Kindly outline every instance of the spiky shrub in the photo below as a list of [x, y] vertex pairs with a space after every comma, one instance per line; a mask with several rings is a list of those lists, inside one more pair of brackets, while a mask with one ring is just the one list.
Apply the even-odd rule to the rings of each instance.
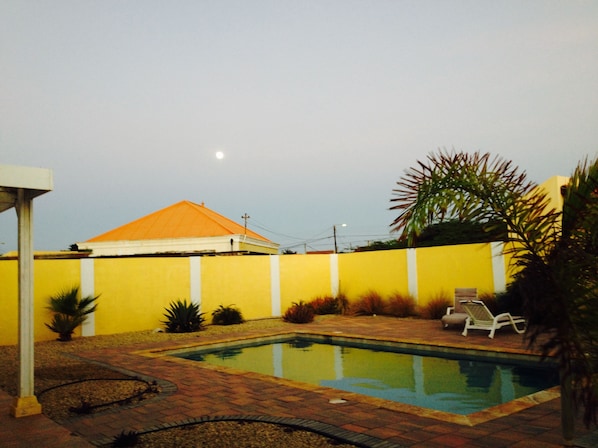
[[421, 308], [421, 314], [424, 319], [428, 319], [432, 320], [441, 319], [444, 314], [445, 314], [448, 307], [453, 305], [453, 301], [448, 296], [443, 293], [441, 293], [432, 298], [426, 305]]
[[297, 302], [299, 303], [293, 302], [291, 307], [287, 309], [283, 316], [283, 321], [291, 323], [311, 323], [314, 319], [314, 312], [312, 307], [308, 304], [303, 301]]
[[226, 306], [226, 307], [221, 304], [217, 309], [212, 312], [212, 323], [215, 325], [231, 325], [243, 323], [244, 321], [241, 311], [237, 308], [232, 305]]
[[177, 300], [170, 303], [169, 307], [164, 314], [166, 320], [161, 322], [165, 325], [166, 332], [175, 333], [182, 333], [200, 331], [203, 327], [205, 320], [203, 316], [206, 313], [200, 313], [200, 308], [198, 304], [193, 303], [189, 303], [186, 301]]
[[123, 430], [121, 433], [114, 437], [114, 440], [112, 446], [115, 447], [121, 447], [123, 448], [128, 447], [132, 447], [136, 446], [139, 442], [139, 434], [135, 431], [127, 431]]
[[313, 310], [316, 315], [320, 315], [339, 314], [340, 312], [338, 303], [337, 299], [331, 296], [325, 296], [321, 297], [317, 297], [309, 302], [309, 304]]
[[397, 317], [412, 317], [417, 315], [417, 306], [415, 300], [412, 296], [399, 293], [395, 292], [389, 296], [386, 306], [386, 314]]
[[72, 340], [72, 335], [75, 329], [81, 325], [87, 319], [88, 315], [96, 310], [97, 306], [95, 303], [99, 296], [88, 296], [79, 298], [79, 286], [74, 286], [69, 289], [64, 290], [55, 295], [50, 297], [48, 309], [54, 313], [50, 324], [44, 324], [52, 331], [59, 334], [58, 340], [63, 341], [68, 341]]
[[350, 305], [349, 306], [349, 301], [345, 294], [343, 292], [339, 292], [335, 299], [337, 303], [337, 306], [339, 314], [345, 314], [348, 312]]
[[351, 304], [349, 310], [350, 314], [357, 315], [382, 315], [385, 311], [385, 305], [384, 300], [380, 294], [375, 291], [368, 291], [359, 297], [358, 300]]

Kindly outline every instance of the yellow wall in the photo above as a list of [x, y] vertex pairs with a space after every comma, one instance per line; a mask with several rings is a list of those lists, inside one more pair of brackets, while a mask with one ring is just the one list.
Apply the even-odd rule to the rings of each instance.
[[95, 315], [96, 334], [106, 334], [153, 329], [164, 326], [160, 324], [165, 309], [172, 300], [189, 300], [189, 258], [150, 258], [116, 258], [96, 259], [94, 268], [95, 274], [94, 295], [100, 294], [98, 301], [98, 309]]
[[281, 310], [283, 314], [291, 306], [293, 302], [308, 301], [318, 296], [331, 295], [330, 264], [330, 256], [321, 254], [312, 254], [310, 255], [286, 255], [280, 256], [280, 280]]
[[494, 284], [492, 268], [492, 259], [491, 246], [487, 244], [460, 245], [422, 248], [417, 249], [418, 301], [419, 306], [424, 305], [442, 293], [451, 299], [454, 293], [454, 289], [458, 287], [474, 287], [478, 289], [478, 294], [494, 291]]
[[407, 295], [408, 291], [407, 250], [387, 250], [345, 254], [339, 254], [339, 266], [340, 292], [345, 294], [350, 301], [371, 290], [375, 290], [384, 297], [396, 292]]
[[[51, 322], [52, 314], [47, 308], [50, 296], [75, 286], [79, 285], [80, 271], [80, 261], [73, 259], [61, 260], [35, 260], [34, 265], [34, 333], [36, 341], [56, 339], [57, 335], [49, 330], [45, 324]], [[18, 260], [8, 260], [0, 263], [0, 345], [16, 344], [18, 340]], [[80, 335], [80, 329], [78, 329], [74, 336]]]
[[207, 322], [211, 323], [211, 312], [221, 304], [225, 306], [234, 305], [240, 309], [245, 319], [252, 319], [272, 316], [270, 285], [270, 256], [229, 256], [227, 257], [205, 257], [201, 259], [201, 294], [202, 302], [201, 311], [206, 313]]
[[562, 211], [563, 205], [563, 197], [561, 191], [561, 186], [566, 186], [569, 182], [569, 177], [561, 176], [553, 176], [538, 186], [547, 194], [549, 200], [548, 209], [552, 208], [558, 211]]
[[[201, 312], [205, 313], [206, 322], [211, 323], [211, 313], [220, 305], [234, 305], [240, 309], [246, 319], [273, 317], [272, 300], [280, 296], [280, 310], [283, 314], [294, 302], [311, 300], [319, 296], [331, 295], [334, 289], [331, 283], [331, 255], [315, 254], [311, 255], [277, 255], [280, 290], [272, 291], [271, 262], [276, 260], [267, 255], [245, 256], [208, 256], [200, 258], [198, 272], [190, 273], [191, 260], [187, 257], [135, 257], [86, 259], [85, 263], [93, 263], [95, 295], [99, 294], [98, 309], [94, 315], [95, 334], [106, 334], [154, 329], [163, 326], [161, 322], [166, 308], [174, 299], [191, 300], [191, 278], [195, 276], [200, 287]], [[338, 254], [338, 275], [340, 290], [352, 301], [371, 289], [385, 297], [396, 292], [406, 295], [414, 286], [407, 283], [410, 277], [418, 278], [418, 305], [424, 305], [442, 292], [451, 298], [455, 287], [477, 287], [479, 293], [494, 291], [491, 250], [491, 244], [472, 244], [468, 245], [420, 248], [415, 251], [418, 275], [408, 274], [407, 250], [396, 250]], [[45, 309], [49, 296], [81, 282], [80, 259], [39, 259], [34, 262], [35, 288], [35, 340], [53, 339], [57, 337], [43, 325], [50, 321], [51, 313]], [[17, 342], [17, 260], [0, 259], [0, 344], [13, 344]]]
[[18, 338], [18, 265], [16, 260], [3, 261], [0, 265], [0, 345], [16, 344]]
[[[58, 293], [71, 288], [80, 284], [80, 260], [67, 259], [65, 260], [36, 260], [34, 263], [34, 320], [35, 336], [36, 340], [49, 340], [56, 339], [57, 335], [49, 330], [45, 324], [50, 322], [52, 318], [52, 312], [47, 309], [49, 298]], [[80, 335], [80, 328], [73, 333], [75, 337]]]

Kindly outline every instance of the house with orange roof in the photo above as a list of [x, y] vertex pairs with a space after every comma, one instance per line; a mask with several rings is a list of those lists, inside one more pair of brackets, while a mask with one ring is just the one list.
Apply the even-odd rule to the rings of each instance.
[[90, 251], [92, 257], [173, 254], [278, 254], [279, 244], [273, 242], [242, 225], [235, 222], [206, 207], [203, 203], [199, 204], [188, 201], [181, 201], [85, 241], [76, 244], [80, 251]]

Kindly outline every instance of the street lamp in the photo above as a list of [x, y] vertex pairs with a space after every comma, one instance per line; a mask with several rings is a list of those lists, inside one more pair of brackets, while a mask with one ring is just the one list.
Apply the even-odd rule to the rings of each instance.
[[[338, 251], [337, 247], [336, 228], [337, 224], [335, 224], [334, 226], [333, 224], [333, 229], [334, 247], [334, 253], [336, 254]], [[342, 227], [346, 227], [348, 225], [343, 223], [344, 224], [338, 224]]]

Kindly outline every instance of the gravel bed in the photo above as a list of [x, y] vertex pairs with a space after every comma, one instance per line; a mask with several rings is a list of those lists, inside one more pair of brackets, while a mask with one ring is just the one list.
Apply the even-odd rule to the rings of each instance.
[[354, 445], [340, 443], [335, 440], [310, 432], [273, 424], [258, 422], [212, 422], [204, 423], [161, 431], [140, 436], [139, 446], [150, 448], [174, 447], [179, 448], [197, 448], [201, 447], [212, 448], [268, 448], [272, 447], [299, 448], [324, 448], [334, 446], [341, 448], [354, 448]]
[[[290, 326], [279, 319], [267, 319], [248, 322], [232, 326], [210, 326], [196, 334], [174, 334], [151, 331], [134, 332], [115, 335], [76, 338], [69, 342], [50, 341], [35, 343], [35, 380], [36, 392], [44, 414], [58, 422], [76, 415], [72, 410], [97, 412], [107, 408], [101, 405], [129, 398], [148, 388], [148, 383], [127, 377], [118, 372], [68, 356], [73, 353], [116, 346], [122, 347], [148, 343], [183, 340], [207, 334], [227, 334], [255, 329], [287, 330]], [[341, 444], [333, 439], [311, 432], [263, 422], [232, 421], [220, 421], [197, 424], [139, 435], [138, 447], [177, 447], [244, 448], [265, 447], [310, 448], [337, 446], [344, 448], [356, 447], [350, 444]], [[18, 394], [18, 352], [16, 346], [0, 346], [0, 388], [14, 396]], [[150, 390], [133, 400], [138, 401], [149, 398], [161, 391], [153, 384]]]

